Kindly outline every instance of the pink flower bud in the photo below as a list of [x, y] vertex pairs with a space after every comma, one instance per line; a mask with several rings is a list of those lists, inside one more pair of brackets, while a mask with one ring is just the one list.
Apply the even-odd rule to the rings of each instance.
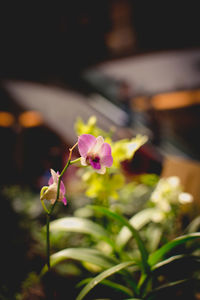
[[[52, 175], [48, 182], [49, 187], [48, 185], [45, 190], [43, 187], [42, 191], [41, 196], [40, 195], [41, 200], [46, 200], [51, 201], [52, 205], [56, 201], [58, 185], [59, 174], [58, 172], [56, 173], [52, 168], [51, 171], [51, 175]], [[58, 201], [60, 201], [64, 203], [64, 205], [67, 205], [67, 201], [65, 197], [65, 187], [63, 181], [61, 180], [60, 184], [60, 188], [59, 197]]]

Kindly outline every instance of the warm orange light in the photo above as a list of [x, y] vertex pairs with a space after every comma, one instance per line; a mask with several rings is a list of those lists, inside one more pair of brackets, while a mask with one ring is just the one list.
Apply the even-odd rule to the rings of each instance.
[[139, 111], [146, 111], [151, 108], [153, 108], [156, 110], [165, 110], [176, 109], [193, 105], [198, 104], [200, 104], [200, 90], [195, 90], [191, 91], [181, 91], [169, 93], [165, 93], [159, 94], [149, 98], [144, 96], [133, 98], [131, 102], [133, 109], [135, 109]]
[[141, 111], [145, 111], [149, 109], [149, 98], [144, 96], [140, 96], [142, 97], [137, 97], [132, 99], [131, 102], [131, 106], [133, 110]]
[[11, 113], [3, 111], [0, 111], [0, 126], [3, 127], [8, 127], [12, 126], [15, 120], [14, 116]]
[[160, 94], [155, 96], [151, 99], [151, 103], [154, 108], [158, 110], [176, 109], [179, 108], [188, 106], [200, 103], [200, 90], [197, 90], [193, 91], [183, 91], [171, 93]]
[[43, 121], [42, 117], [40, 113], [36, 111], [28, 111], [21, 113], [21, 115], [19, 117], [19, 122], [21, 126], [26, 127], [35, 127], [40, 125], [44, 122]]

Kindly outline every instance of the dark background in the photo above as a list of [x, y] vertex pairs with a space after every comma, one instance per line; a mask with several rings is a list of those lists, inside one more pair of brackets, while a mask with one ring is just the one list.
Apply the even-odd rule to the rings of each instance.
[[[122, 1], [100, 0], [83, 0], [78, 1], [53, 2], [43, 1], [24, 1], [20, 2], [4, 1], [0, 6], [0, 77], [7, 77], [40, 80], [55, 80], [66, 81], [79, 73], [82, 69], [98, 62], [124, 56], [149, 52], [173, 49], [182, 49], [200, 46], [200, 36], [199, 31], [200, 25], [198, 1], [147, 1], [143, 0], [137, 1], [126, 0]], [[133, 30], [135, 45], [114, 56], [106, 41], [106, 35], [112, 32], [114, 28], [122, 25], [130, 18], [128, 25]]]

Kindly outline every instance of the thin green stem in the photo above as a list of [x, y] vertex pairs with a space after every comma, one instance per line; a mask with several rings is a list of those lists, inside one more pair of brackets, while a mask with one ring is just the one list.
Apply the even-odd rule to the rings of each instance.
[[45, 205], [43, 200], [41, 200], [41, 201], [43, 208], [48, 215], [49, 213], [49, 212]]
[[53, 212], [55, 206], [59, 198], [60, 193], [60, 189], [61, 179], [64, 173], [67, 169], [70, 163], [70, 159], [69, 159], [66, 165], [60, 175], [58, 179], [57, 193], [55, 202], [54, 203], [51, 207], [50, 211], [47, 214], [47, 222], [46, 227], [47, 229], [46, 236], [47, 234], [46, 239], [47, 255], [47, 262], [48, 270], [50, 267], [50, 231], [49, 229], [50, 217]]
[[46, 244], [47, 260], [47, 266], [49, 270], [50, 268], [50, 232], [49, 228], [50, 222], [50, 216], [51, 215], [47, 214], [46, 231]]
[[78, 162], [81, 160], [81, 157], [78, 158], [72, 161], [70, 161], [70, 165]]
[[74, 163], [79, 161], [81, 159], [79, 158], [71, 162], [71, 158], [73, 149], [76, 147], [77, 143], [70, 149], [69, 150], [69, 155], [68, 160], [64, 168], [58, 178], [58, 182], [57, 189], [56, 199], [52, 206], [50, 210], [47, 210], [46, 206], [44, 204], [42, 200], [42, 203], [43, 207], [47, 214], [46, 231], [46, 242], [47, 260], [47, 266], [49, 270], [50, 268], [50, 220], [51, 214], [52, 214], [56, 204], [59, 198], [60, 193], [60, 189], [61, 179], [63, 175], [67, 169], [69, 167], [70, 163]]

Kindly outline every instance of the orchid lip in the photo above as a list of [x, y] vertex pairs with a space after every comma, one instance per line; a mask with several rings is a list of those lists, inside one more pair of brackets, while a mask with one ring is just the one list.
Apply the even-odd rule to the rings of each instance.
[[98, 170], [101, 169], [100, 158], [97, 156], [87, 156], [86, 161], [86, 162], [92, 166], [93, 168]]

